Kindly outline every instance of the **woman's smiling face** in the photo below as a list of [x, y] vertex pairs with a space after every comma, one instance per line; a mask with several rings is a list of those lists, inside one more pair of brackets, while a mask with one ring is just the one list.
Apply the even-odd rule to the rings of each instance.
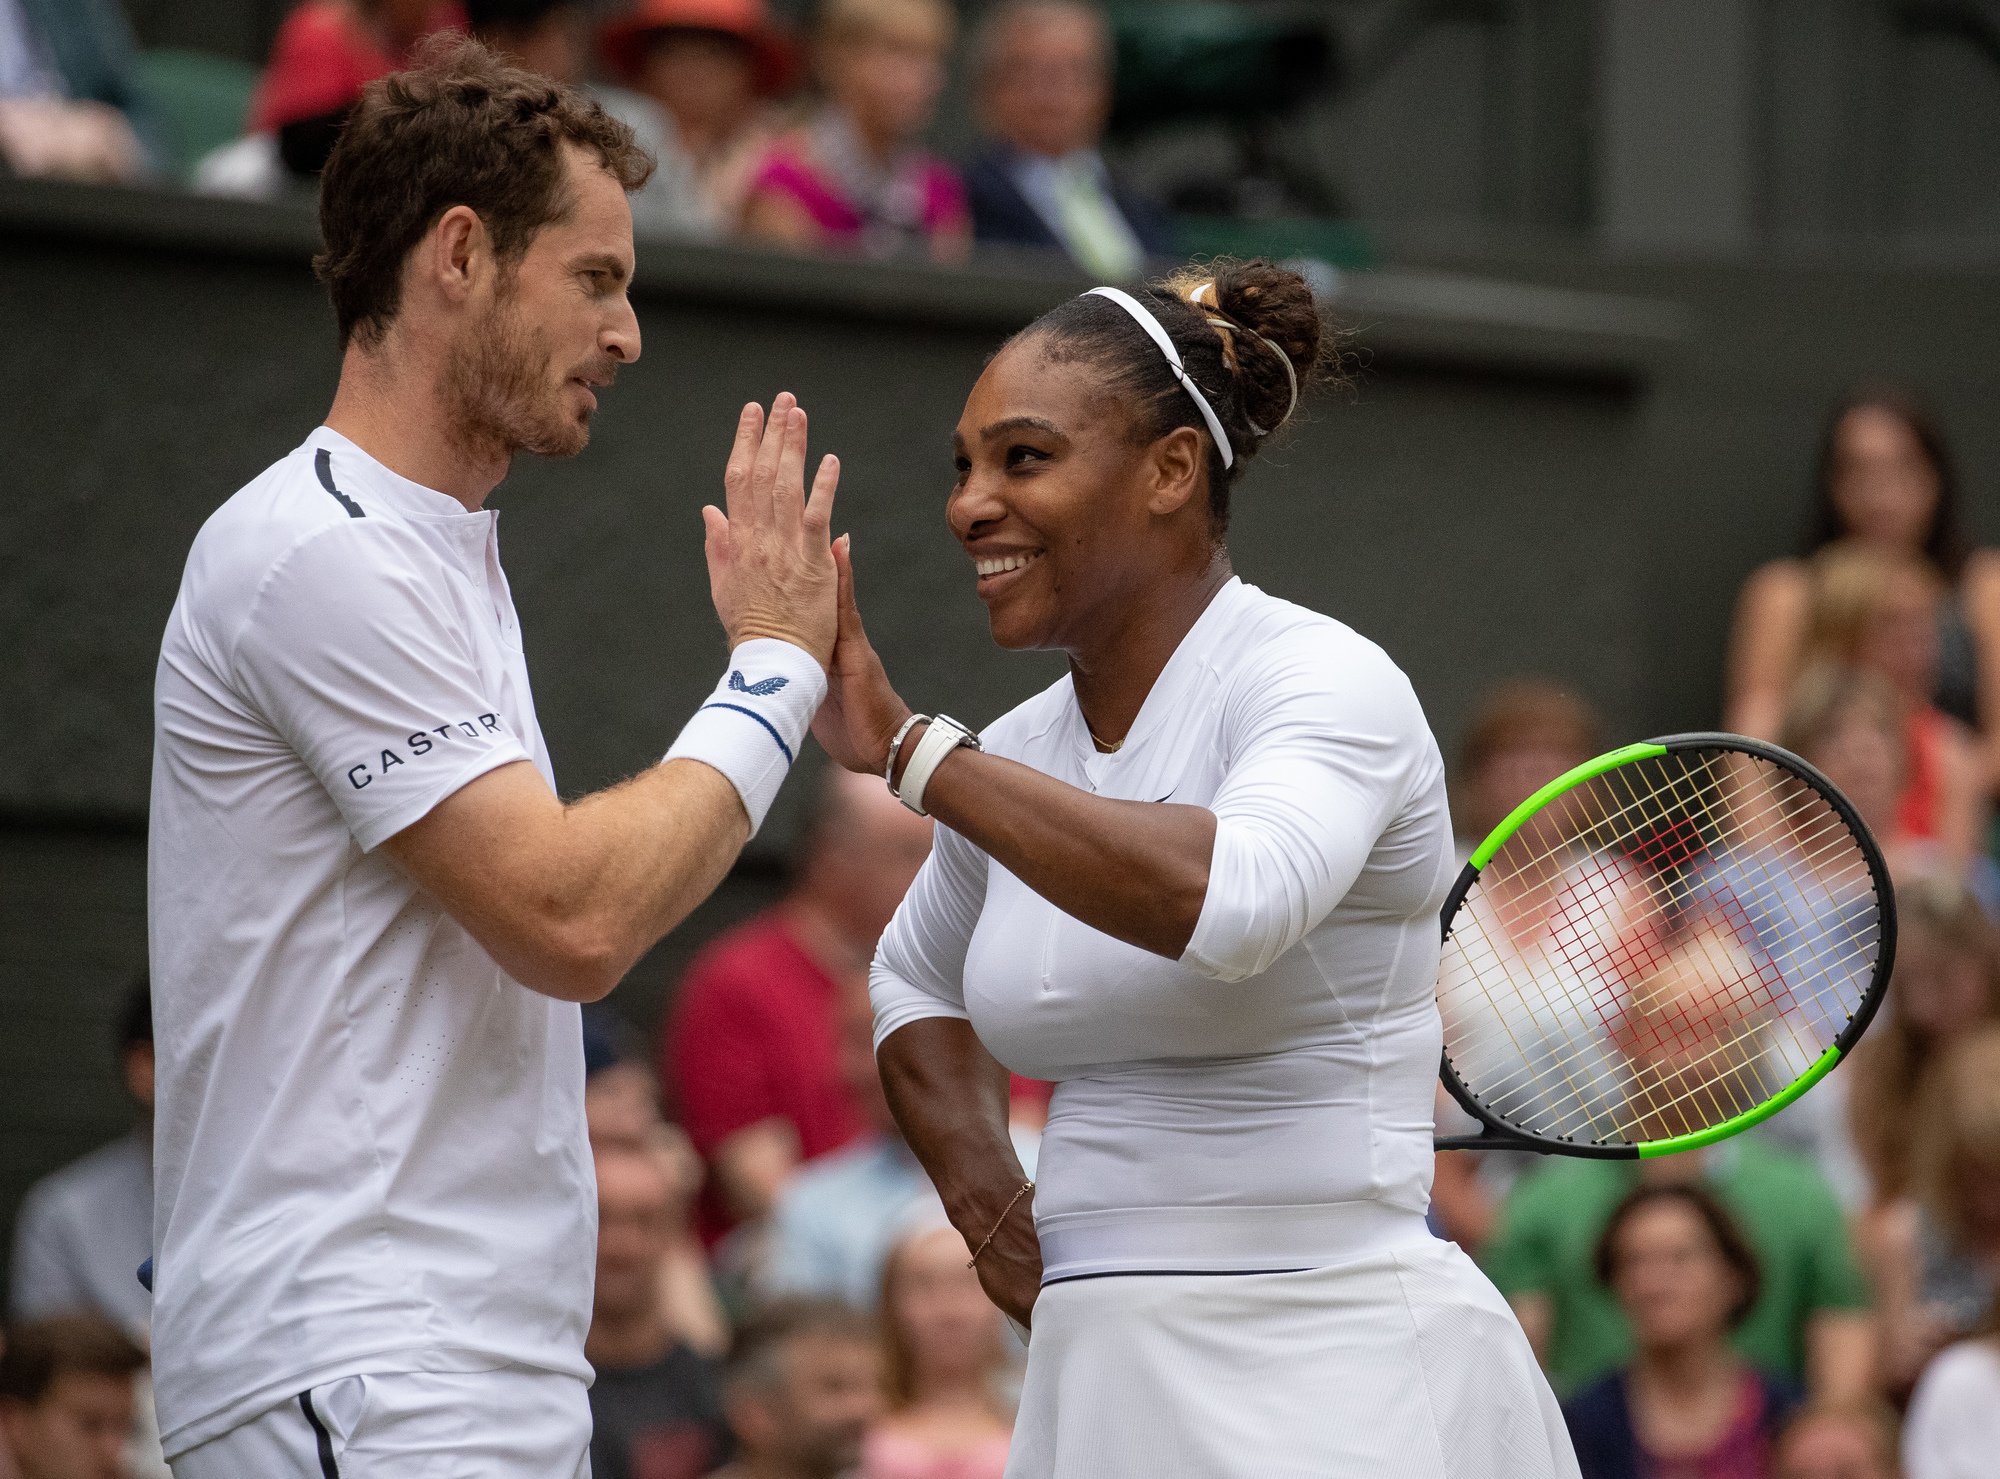
[[1088, 360], [1052, 358], [1042, 338], [1032, 335], [1012, 342], [989, 364], [970, 394], [954, 435], [955, 482], [946, 510], [951, 528], [973, 560], [978, 593], [987, 606], [993, 639], [1004, 649], [1075, 649], [1115, 624], [1132, 595], [1165, 576], [1183, 552], [1204, 565], [1209, 538], [1200, 435], [1182, 427], [1149, 444], [1136, 438], [1127, 411], [1101, 388], [1103, 373]]

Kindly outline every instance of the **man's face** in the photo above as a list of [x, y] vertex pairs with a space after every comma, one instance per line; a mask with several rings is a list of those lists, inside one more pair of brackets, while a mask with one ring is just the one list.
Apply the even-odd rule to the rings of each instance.
[[23, 1479], [125, 1479], [124, 1451], [135, 1421], [132, 1378], [73, 1372], [57, 1377], [38, 1403], [0, 1402], [0, 1425]]
[[574, 456], [587, 445], [597, 389], [610, 385], [620, 365], [637, 360], [641, 336], [627, 295], [634, 259], [630, 209], [622, 187], [581, 147], [565, 146], [567, 188], [574, 204], [566, 218], [541, 229], [518, 262], [503, 267], [489, 300], [461, 324], [447, 367], [445, 397], [461, 440], [470, 447], [509, 456], [522, 450], [548, 456]]
[[776, 1389], [746, 1397], [753, 1421], [742, 1425], [745, 1450], [752, 1456], [781, 1464], [797, 1475], [831, 1479], [852, 1469], [859, 1462], [864, 1433], [882, 1411], [882, 1365], [874, 1345], [842, 1335], [812, 1333], [797, 1335], [779, 1357], [782, 1376]]
[[1110, 109], [1111, 91], [1105, 38], [1096, 21], [1082, 12], [1053, 11], [1021, 17], [1000, 38], [982, 98], [986, 125], [999, 138], [1028, 153], [1057, 157], [1098, 144]]
[[611, 1150], [596, 1157], [599, 1206], [599, 1230], [595, 1292], [595, 1308], [608, 1316], [630, 1318], [648, 1311], [658, 1300], [660, 1268], [672, 1240], [673, 1191], [664, 1171], [645, 1151]]

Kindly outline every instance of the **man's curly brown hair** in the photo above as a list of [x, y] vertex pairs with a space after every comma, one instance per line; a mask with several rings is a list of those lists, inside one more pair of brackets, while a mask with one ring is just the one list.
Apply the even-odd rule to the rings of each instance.
[[468, 37], [446, 32], [420, 46], [412, 67], [369, 84], [345, 126], [322, 175], [319, 213], [324, 249], [313, 263], [333, 302], [341, 345], [378, 343], [398, 309], [404, 259], [446, 210], [462, 204], [478, 213], [502, 263], [517, 263], [541, 228], [564, 219], [574, 204], [565, 182], [563, 145], [582, 147], [629, 193], [646, 183], [655, 165], [627, 128], [580, 91], [511, 65]]

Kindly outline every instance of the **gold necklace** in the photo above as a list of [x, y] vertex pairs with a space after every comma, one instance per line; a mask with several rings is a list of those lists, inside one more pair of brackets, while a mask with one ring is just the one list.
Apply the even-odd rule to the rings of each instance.
[[1102, 753], [1115, 753], [1122, 748], [1123, 740], [1113, 743], [1102, 740], [1089, 725], [1086, 718], [1086, 729], [1095, 747]]

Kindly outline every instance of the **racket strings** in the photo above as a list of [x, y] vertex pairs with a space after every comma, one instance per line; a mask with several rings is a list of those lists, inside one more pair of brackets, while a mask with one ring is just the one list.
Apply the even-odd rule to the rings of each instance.
[[1779, 1093], [1822, 1054], [1860, 1003], [1880, 948], [1879, 915], [1854, 916], [1874, 896], [1873, 874], [1846, 821], [1814, 788], [1781, 767], [1743, 752], [1676, 752], [1615, 768], [1535, 814], [1493, 857], [1453, 924], [1440, 989], [1449, 1055], [1462, 1083], [1496, 1115], [1531, 1132], [1627, 1142], [1718, 1124]]
[[[1779, 1007], [1778, 992], [1771, 987], [1770, 975], [1778, 975], [1781, 987], [1786, 973], [1783, 969], [1760, 968], [1749, 977], [1754, 995], [1760, 987], [1763, 1000], [1752, 1002], [1755, 1006], [1766, 1009]], [[1745, 1028], [1731, 1037], [1727, 1037], [1705, 1058], [1726, 1059], [1737, 1051], [1739, 1040], [1760, 1029], [1768, 1018], [1759, 1016], [1746, 1024]], [[1739, 943], [1747, 929], [1754, 933], [1754, 923], [1748, 919], [1750, 908], [1739, 899], [1721, 908], [1725, 918], [1732, 915], [1731, 928]], [[1725, 969], [1734, 963], [1714, 958], [1712, 936], [1705, 936], [1700, 938], [1703, 947], [1711, 952], [1710, 967]], [[1798, 1026], [1796, 1015], [1783, 1019], [1796, 1040]], [[1681, 1012], [1679, 1024], [1669, 1021], [1668, 1026], [1692, 1028], [1694, 1024]], [[1572, 1075], [1569, 1081], [1573, 1089], [1586, 1087], [1577, 1084]], [[1789, 965], [1782, 957], [1775, 965]], [[1587, 970], [1589, 964], [1572, 961], [1572, 965], [1583, 964]], [[1705, 1061], [1700, 1065], [1705, 1068], [1713, 1066]], [[1599, 1001], [1598, 1006], [1602, 1012], [1603, 1003]]]
[[[1725, 917], [1734, 915], [1730, 921], [1731, 932], [1740, 942], [1747, 928], [1755, 929], [1749, 918], [1750, 908], [1739, 899], [1721, 905], [1720, 911]], [[1723, 1060], [1741, 1057], [1741, 1044], [1726, 1037], [1715, 1049], [1696, 1064], [1697, 1072], [1711, 1070], [1715, 1065], [1706, 1059]], [[1682, 802], [1690, 800], [1705, 801], [1707, 799], [1688, 795], [1687, 778], [1683, 777], [1680, 785], [1673, 787]], [[1770, 999], [1757, 1005], [1769, 1007], [1778, 1005], [1775, 992], [1771, 991], [1767, 979], [1764, 983], [1766, 996]], [[1702, 1093], [1699, 1081], [1694, 1074], [1684, 1071], [1676, 1077], [1693, 1081], [1697, 1095]], [[1760, 1024], [1753, 1021], [1741, 1032], [1734, 1035], [1739, 1039], [1745, 1037]], [[1702, 936], [1701, 942], [1705, 948], [1713, 949], [1713, 936]], [[1748, 1070], [1755, 1076], [1760, 1061], [1752, 1059]], [[1711, 965], [1726, 967], [1730, 962], [1718, 962], [1711, 959]], [[1750, 903], [1769, 905], [1772, 900], [1762, 899]], [[1658, 1102], [1658, 1093], [1650, 1093], [1647, 1098]], [[1775, 898], [1780, 905], [1786, 903], [1780, 893]], [[1723, 894], [1729, 892], [1727, 884], [1716, 893]], [[1760, 969], [1755, 975], [1763, 978], [1767, 973]], [[1768, 1080], [1762, 1080], [1762, 1087], [1769, 1087]], [[1781, 986], [1784, 972], [1778, 971]], [[1725, 801], [1728, 795], [1726, 791], [1720, 794]], [[1705, 1097], [1712, 1097], [1712, 1089]], [[1787, 1023], [1795, 1029], [1796, 1023]], [[1683, 1020], [1682, 1026], [1690, 1025]]]

